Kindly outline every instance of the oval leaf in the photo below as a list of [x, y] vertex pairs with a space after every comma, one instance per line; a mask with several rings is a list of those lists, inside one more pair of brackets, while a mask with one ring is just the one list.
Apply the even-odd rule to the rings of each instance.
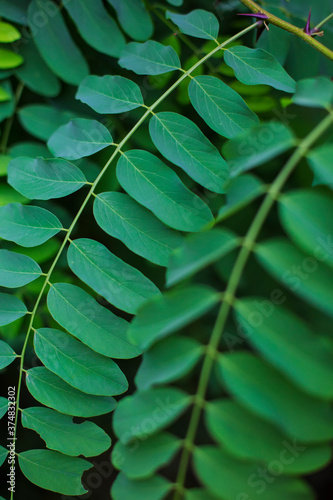
[[12, 288], [23, 286], [31, 282], [40, 277], [42, 271], [39, 265], [32, 259], [30, 257], [6, 250], [0, 250], [0, 286]]
[[326, 144], [311, 151], [307, 155], [307, 159], [309, 163], [310, 167], [314, 174], [313, 185], [322, 184], [327, 185], [333, 190], [333, 171], [331, 161], [332, 156], [333, 157], [333, 144]]
[[25, 316], [28, 311], [24, 303], [18, 298], [12, 295], [5, 294], [0, 292], [0, 326], [3, 326], [9, 324], [22, 317]]
[[74, 387], [89, 394], [106, 396], [110, 396], [123, 393], [127, 389], [128, 385], [124, 375], [116, 364], [112, 360], [93, 351], [83, 344], [65, 333], [51, 328], [43, 328], [35, 331], [34, 342], [35, 350], [37, 355], [46, 367]]
[[143, 1], [141, 0], [108, 0], [108, 1], [116, 11], [119, 22], [125, 33], [135, 40], [140, 41], [144, 41], [151, 37], [153, 30], [153, 26], [152, 21]]
[[221, 193], [225, 191], [225, 185], [229, 177], [228, 166], [217, 150], [196, 125], [190, 120], [184, 116], [175, 113], [167, 112], [162, 112], [157, 114], [150, 120], [149, 129], [151, 137], [155, 145], [164, 157], [183, 169], [187, 174], [200, 184], [211, 191]]
[[12, 363], [17, 356], [15, 352], [13, 350], [8, 344], [1, 340], [0, 341], [0, 369], [2, 369]]
[[181, 69], [181, 64], [178, 56], [174, 49], [170, 46], [166, 46], [152, 40], [150, 40], [144, 43], [138, 43], [132, 42], [127, 45], [123, 51], [121, 57], [118, 62], [121, 67], [133, 71], [137, 74], [142, 75], [158, 75], [172, 71]]
[[147, 278], [143, 274], [114, 255], [103, 245], [93, 240], [87, 239], [79, 239], [72, 242], [69, 248], [67, 257], [69, 266], [76, 275], [98, 293], [104, 297], [112, 304], [120, 309], [130, 313], [135, 313], [141, 304], [154, 295], [159, 294], [158, 288]]
[[210, 12], [201, 9], [197, 9], [188, 14], [182, 15], [167, 11], [166, 18], [170, 18], [179, 28], [181, 32], [187, 35], [202, 39], [216, 40], [219, 32], [219, 24], [217, 18]]

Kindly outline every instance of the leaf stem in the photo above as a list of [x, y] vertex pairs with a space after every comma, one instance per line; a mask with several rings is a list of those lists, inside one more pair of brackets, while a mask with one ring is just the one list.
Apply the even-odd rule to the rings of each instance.
[[[267, 21], [268, 22], [285, 30], [292, 33], [313, 47], [327, 57], [333, 61], [333, 51], [326, 47], [315, 39], [314, 37], [305, 33], [302, 29], [295, 26], [288, 22], [283, 20], [261, 8], [261, 7], [252, 0], [240, 0], [242, 3], [255, 13], [262, 13], [266, 14], [268, 18]], [[326, 22], [327, 18], [323, 21]]]
[[[89, 190], [81, 206], [67, 231], [63, 241], [50, 267], [38, 296], [32, 312], [21, 354], [21, 359], [19, 373], [16, 407], [19, 406], [21, 386], [22, 386], [22, 378], [25, 354], [30, 334], [34, 330], [33, 325], [38, 308], [46, 287], [48, 284], [54, 269], [67, 243], [70, 239], [73, 230], [86, 206], [92, 197], [99, 182], [116, 156], [122, 148], [155, 108], [193, 71], [204, 62], [216, 53], [220, 49], [257, 27], [258, 23], [255, 23], [240, 32], [218, 46], [205, 56], [179, 77], [177, 81], [158, 98], [147, 110], [119, 144], [114, 151], [111, 156], [102, 169]], [[14, 437], [16, 439], [18, 414], [16, 411]], [[13, 499], [13, 492], [11, 492], [11, 500]]]
[[333, 19], [333, 13], [332, 13], [325, 18], [319, 23], [315, 26], [315, 29], [320, 29], [321, 27], [332, 19]]
[[[243, 241], [242, 246], [232, 270], [228, 284], [224, 294], [224, 299], [220, 308], [208, 346], [205, 355], [199, 380], [197, 393], [198, 401], [204, 400], [206, 394], [211, 373], [215, 360], [219, 345], [226, 323], [230, 310], [235, 299], [235, 295], [246, 264], [259, 234], [268, 215], [285, 183], [299, 162], [304, 156], [313, 144], [333, 123], [333, 114], [328, 114], [309, 135], [302, 140], [300, 144], [271, 185]], [[181, 500], [183, 496], [186, 475], [192, 450], [194, 446], [194, 442], [200, 420], [201, 412], [201, 404], [194, 404], [187, 433], [184, 443], [185, 443], [181, 457], [177, 480], [175, 484], [175, 491], [174, 500]]]

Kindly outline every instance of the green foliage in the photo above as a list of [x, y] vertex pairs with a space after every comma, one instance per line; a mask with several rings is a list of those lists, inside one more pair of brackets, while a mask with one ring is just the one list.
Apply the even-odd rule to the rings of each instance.
[[[154, 3], [140, 0], [73, 0], [60, 3], [53, 0], [2, 1], [0, 11], [0, 122], [4, 121], [0, 139], [0, 368], [8, 386], [17, 388], [14, 433], [18, 464], [27, 498], [48, 494], [39, 489], [74, 497], [86, 494], [90, 469], [103, 453], [112, 469], [110, 498], [114, 500], [251, 500], [313, 500], [320, 497], [318, 482], [308, 476], [327, 467], [332, 459], [333, 342], [331, 333], [333, 264], [332, 235], [332, 161], [333, 87], [328, 60], [290, 33], [271, 25], [254, 43], [256, 25], [233, 15], [242, 2], [218, 2], [212, 13], [202, 0], [188, 13], [181, 0]], [[306, 20], [302, 2], [267, 2], [266, 9], [303, 27]], [[0, 445], [0, 465], [8, 467], [5, 440]], [[0, 417], [7, 412], [9, 393], [0, 398]], [[329, 19], [323, 40], [328, 48], [333, 42]], [[324, 18], [315, 5], [316, 24]], [[322, 11], [328, 16], [331, 10], [325, 0]], [[90, 498], [98, 498], [103, 494], [96, 488]]]

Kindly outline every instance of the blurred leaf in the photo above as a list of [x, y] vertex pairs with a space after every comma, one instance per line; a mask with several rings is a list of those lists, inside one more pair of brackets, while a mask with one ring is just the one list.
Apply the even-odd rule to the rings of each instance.
[[148, 479], [136, 480], [132, 480], [128, 478], [121, 472], [114, 481], [111, 491], [113, 500], [122, 500], [126, 497], [126, 500], [137, 500], [138, 497], [147, 500], [162, 500], [171, 488], [172, 484], [161, 476], [157, 475]]
[[220, 209], [218, 213], [217, 220], [218, 222], [227, 218], [242, 209], [264, 193], [265, 187], [258, 178], [250, 174], [245, 174], [231, 179], [226, 190], [226, 202]]
[[2, 48], [0, 48], [0, 69], [7, 69], [14, 68], [22, 64], [23, 60], [22, 56], [12, 51]]
[[144, 41], [151, 37], [153, 33], [153, 25], [149, 14], [145, 7], [143, 0], [108, 0], [108, 1], [116, 11], [119, 22], [125, 33], [135, 40], [140, 41]]
[[319, 76], [321, 77], [315, 78], [304, 79], [297, 82], [296, 86], [296, 90], [292, 100], [293, 103], [303, 106], [310, 107], [318, 108], [323, 107], [328, 108], [333, 102], [333, 83], [327, 78]]
[[63, 413], [80, 417], [90, 417], [111, 412], [116, 407], [116, 401], [111, 397], [100, 396], [92, 395], [82, 392], [68, 384], [55, 374], [43, 367], [30, 368], [26, 373], [26, 382], [28, 390], [35, 399], [41, 403]]
[[332, 167], [331, 160], [333, 156], [333, 145], [329, 144], [325, 144], [314, 149], [307, 154], [307, 159], [311, 169], [314, 174], [313, 185], [323, 184], [328, 186], [333, 190], [333, 171]]

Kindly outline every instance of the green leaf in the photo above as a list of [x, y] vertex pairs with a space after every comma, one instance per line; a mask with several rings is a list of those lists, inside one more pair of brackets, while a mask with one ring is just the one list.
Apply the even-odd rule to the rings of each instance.
[[181, 6], [183, 4], [183, 0], [167, 0], [168, 3], [174, 6]]
[[333, 190], [333, 172], [331, 163], [331, 159], [333, 154], [333, 145], [326, 144], [311, 151], [307, 154], [307, 159], [311, 169], [314, 175], [313, 184], [314, 185], [322, 184], [327, 185]]
[[153, 475], [156, 470], [165, 465], [173, 458], [180, 446], [181, 442], [178, 438], [168, 433], [164, 432], [150, 437], [134, 448], [132, 443], [124, 444], [118, 441], [113, 448], [112, 457], [112, 462], [115, 467], [122, 470], [129, 479], [135, 479], [149, 477]]
[[62, 159], [44, 159], [40, 157], [35, 158], [19, 157], [12, 159], [8, 167], [8, 182], [20, 193], [30, 199], [40, 199], [45, 200], [63, 197], [75, 192], [86, 184], [86, 180], [82, 172], [74, 165]]
[[3, 17], [22, 25], [26, 25], [27, 23], [26, 16], [26, 12], [28, 4], [29, 4], [29, 0], [16, 0], [15, 3], [10, 0], [2, 0], [1, 7], [1, 14]]
[[17, 355], [9, 345], [1, 340], [0, 341], [0, 369], [2, 369], [9, 365], [16, 359]]
[[49, 328], [42, 328], [35, 331], [34, 342], [36, 354], [46, 367], [74, 387], [89, 394], [106, 396], [110, 396], [123, 393], [127, 389], [128, 385], [124, 375], [114, 361], [104, 356], [93, 351], [83, 344], [62, 331]]
[[142, 0], [108, 0], [109, 2], [116, 11], [119, 22], [125, 33], [135, 40], [140, 41], [144, 41], [151, 37], [153, 30], [153, 25], [149, 14]]
[[260, 243], [256, 248], [256, 254], [260, 262], [266, 270], [285, 286], [311, 304], [327, 314], [333, 316], [332, 304], [333, 296], [332, 288], [333, 272], [320, 262], [323, 254], [326, 259], [331, 246], [331, 238], [329, 234], [328, 240], [323, 242], [323, 245], [318, 245], [318, 252], [317, 257], [311, 257], [304, 254], [286, 240], [281, 238], [277, 238]]
[[184, 170], [190, 177], [203, 186], [213, 192], [223, 193], [226, 182], [229, 176], [227, 163], [223, 159], [213, 144], [208, 140], [197, 126], [192, 121], [185, 117], [176, 113], [166, 112], [162, 112], [154, 115], [149, 124], [149, 129], [151, 137], [155, 145], [164, 157]]
[[135, 313], [141, 304], [142, 304], [149, 298], [159, 293], [158, 288], [147, 278], [142, 273], [115, 256], [103, 245], [93, 240], [87, 239], [77, 239], [71, 243], [68, 252], [68, 260], [69, 266], [76, 275], [89, 286], [112, 304], [120, 309], [130, 313]]
[[225, 61], [228, 66], [232, 67], [238, 80], [247, 85], [266, 84], [283, 91], [293, 93], [296, 87], [296, 83], [287, 73], [273, 55], [261, 49], [253, 49], [243, 46], [237, 46], [226, 50], [224, 57]]
[[144, 440], [149, 436], [154, 434], [166, 427], [178, 418], [185, 410], [190, 403], [190, 396], [178, 388], [164, 387], [137, 392], [133, 395], [121, 399], [114, 414], [113, 423], [114, 431], [120, 441], [125, 444], [136, 438]]
[[151, 386], [172, 382], [179, 379], [191, 371], [198, 361], [203, 353], [203, 348], [199, 342], [194, 339], [178, 335], [178, 336], [163, 339], [155, 344], [147, 351], [143, 354], [143, 358], [135, 379], [136, 384], [139, 389], [149, 389]]
[[5, 448], [1, 446], [0, 447], [0, 466], [2, 465], [7, 457], [8, 453], [8, 450]]
[[60, 82], [41, 57], [33, 41], [26, 39], [25, 40], [20, 47], [20, 53], [24, 59], [24, 64], [17, 68], [15, 72], [16, 76], [31, 90], [36, 93], [48, 97], [54, 97], [58, 95], [61, 89]]
[[248, 107], [239, 94], [232, 89], [218, 78], [211, 76], [202, 75], [192, 78], [188, 90], [190, 99], [193, 106], [201, 117], [214, 131], [227, 138], [233, 138], [254, 125], [259, 123], [259, 119]]
[[249, 410], [270, 422], [290, 437], [304, 442], [313, 443], [330, 440], [333, 436], [332, 421], [333, 411], [330, 403], [310, 396], [302, 392], [274, 368], [249, 352], [241, 351], [231, 354], [224, 353], [219, 359], [220, 374], [222, 382], [236, 399]]
[[284, 458], [287, 454], [287, 459], [283, 460], [283, 474], [306, 474], [324, 466], [331, 459], [331, 451], [329, 445], [299, 445], [304, 448], [300, 454], [293, 448], [293, 444], [278, 430], [271, 424], [251, 413], [237, 403], [229, 399], [211, 401], [207, 406], [205, 413], [206, 425], [211, 435], [226, 451], [240, 460], [267, 462], [270, 472], [270, 464], [278, 457]]
[[181, 65], [178, 55], [171, 46], [165, 46], [158, 42], [151, 40], [144, 43], [140, 43], [132, 42], [126, 45], [118, 62], [121, 67], [133, 71], [137, 74], [142, 75], [157, 75], [180, 69]]
[[13, 251], [26, 255], [34, 260], [39, 264], [42, 264], [48, 261], [55, 256], [59, 249], [59, 243], [56, 239], [52, 239], [37, 247], [32, 248], [14, 247]]
[[[315, 256], [319, 251], [320, 260], [333, 267], [333, 245], [326, 244], [333, 234], [333, 221], [331, 215], [333, 212], [333, 199], [328, 195], [315, 190], [296, 190], [282, 196], [279, 200], [279, 213], [281, 224], [291, 240], [303, 250], [308, 253]], [[320, 253], [324, 248], [324, 254], [322, 257]]]
[[4, 398], [5, 397], [0, 397], [0, 418], [1, 418], [7, 413], [8, 407], [8, 399]]
[[166, 18], [172, 20], [179, 28], [181, 32], [187, 35], [202, 39], [216, 40], [219, 32], [219, 23], [216, 17], [210, 12], [201, 9], [197, 9], [188, 14], [182, 15], [166, 11]]
[[[6, 250], [0, 250], [0, 286], [12, 288], [23, 286], [37, 279], [42, 273], [40, 266], [32, 259], [30, 257]], [[21, 305], [19, 310], [22, 310]]]
[[15, 41], [21, 38], [21, 34], [20, 33], [15, 27], [8, 23], [4, 22], [0, 22], [0, 43], [10, 43]]
[[21, 55], [3, 48], [0, 48], [0, 69], [9, 69], [14, 68], [22, 64], [23, 62], [23, 58]]
[[19, 453], [18, 459], [21, 470], [28, 480], [42, 488], [66, 495], [81, 495], [88, 491], [81, 485], [81, 477], [83, 472], [91, 468], [92, 464], [85, 460], [78, 458], [70, 457], [58, 452], [49, 450], [39, 450], [35, 449]]
[[125, 39], [117, 24], [105, 8], [101, 0], [81, 0], [67, 2], [65, 6], [82, 37], [86, 42], [99, 52], [114, 57], [119, 57], [122, 50], [125, 45]]
[[23, 156], [28, 157], [33, 157], [40, 156], [44, 158], [50, 156], [50, 153], [48, 149], [44, 144], [38, 142], [28, 141], [26, 142], [20, 142], [15, 144], [10, 147], [9, 151], [11, 158], [15, 158]]
[[190, 488], [192, 489], [187, 489], [185, 493], [185, 500], [217, 500], [218, 497], [217, 497], [209, 492], [205, 489], [197, 488]]
[[[28, 22], [36, 45], [43, 59], [53, 72], [60, 78], [67, 83], [74, 85], [78, 85], [83, 78], [89, 73], [88, 65], [81, 52], [72, 39], [64, 21], [61, 11], [58, 7], [53, 6], [53, 12], [50, 16], [50, 5], [48, 0], [33, 0], [30, 4], [28, 10]], [[46, 20], [36, 30], [35, 21], [38, 17]]]
[[137, 84], [126, 78], [119, 76], [114, 76], [106, 75], [102, 77], [90, 75], [81, 82], [77, 91], [76, 98], [89, 106], [96, 112], [104, 114], [114, 114], [126, 112], [139, 107], [143, 105], [143, 99], [141, 91]]
[[12, 203], [0, 208], [0, 237], [26, 247], [32, 247], [40, 245], [58, 233], [62, 228], [60, 221], [50, 212], [42, 208], [35, 206], [24, 206], [18, 203]]
[[0, 183], [0, 207], [7, 205], [10, 203], [17, 203], [26, 204], [30, 201], [28, 199], [24, 197], [19, 193], [7, 184], [2, 183], [1, 185]]
[[[269, 361], [280, 370], [305, 392], [320, 398], [333, 399], [333, 387], [331, 383], [333, 376], [333, 346], [314, 335], [302, 321], [282, 306], [276, 307], [269, 301], [258, 298], [239, 299], [236, 304], [236, 317], [243, 329], [247, 333], [246, 338]], [[311, 365], [311, 377], [308, 376], [308, 369]]]
[[215, 228], [209, 231], [196, 234], [185, 238], [183, 244], [173, 251], [170, 257], [166, 277], [166, 283], [168, 287], [173, 285], [183, 280], [216, 261], [236, 248], [239, 242], [237, 236], [229, 230]]
[[56, 130], [48, 140], [48, 147], [54, 156], [61, 157], [71, 160], [75, 160], [95, 153], [104, 149], [112, 144], [113, 140], [111, 135], [107, 128], [97, 121], [88, 119], [76, 118]]
[[[27, 313], [27, 309], [24, 303], [18, 298], [12, 295], [7, 294], [3, 293], [0, 293], [0, 326], [3, 326], [9, 324], [26, 315]], [[4, 250], [0, 250], [0, 252], [4, 252]]]
[[158, 475], [147, 479], [137, 480], [132, 480], [128, 478], [122, 473], [119, 473], [112, 486], [111, 492], [113, 500], [122, 500], [126, 497], [126, 500], [137, 500], [138, 497], [146, 500], [163, 500], [172, 487], [172, 484], [164, 478]]
[[0, 122], [4, 121], [3, 120], [12, 116], [15, 110], [15, 102], [11, 85], [10, 81], [6, 80], [2, 82], [2, 87], [4, 91], [10, 95], [11, 99], [0, 104]]
[[194, 452], [194, 468], [198, 477], [211, 493], [224, 500], [246, 499], [257, 500], [278, 500], [290, 498], [296, 498], [299, 500], [314, 500], [313, 493], [308, 484], [298, 479], [288, 478], [281, 475], [272, 474], [272, 476], [267, 472], [268, 481], [264, 481], [258, 473], [261, 470], [256, 463], [250, 464], [245, 462], [239, 461], [227, 454], [224, 450], [216, 448], [210, 445], [196, 448]]
[[290, 129], [282, 123], [272, 121], [267, 123], [263, 123], [250, 129], [236, 138], [229, 141], [223, 145], [222, 152], [228, 162], [230, 169], [230, 175], [233, 177], [269, 161], [273, 159], [293, 147], [296, 143], [295, 137]]
[[129, 338], [134, 344], [139, 346], [142, 350], [146, 349], [159, 339], [171, 334], [197, 319], [206, 313], [220, 301], [220, 294], [211, 287], [200, 285], [194, 285], [188, 287], [173, 291], [154, 297], [143, 305], [134, 319], [129, 328], [128, 333]]
[[66, 124], [70, 120], [79, 116], [74, 112], [56, 108], [52, 106], [29, 104], [19, 110], [18, 114], [21, 124], [26, 131], [35, 137], [44, 141], [47, 141], [52, 134], [62, 125]]
[[127, 191], [130, 196], [153, 212], [158, 218], [171, 227], [183, 231], [198, 231], [212, 222], [213, 217], [207, 205], [196, 195], [191, 192], [181, 181], [175, 172], [158, 158], [147, 151], [136, 150], [132, 150], [123, 154], [117, 164], [117, 177], [122, 187]]
[[11, 159], [11, 157], [7, 155], [1, 155], [0, 158], [0, 177], [3, 177], [7, 175], [7, 171], [8, 165]]
[[90, 417], [111, 412], [116, 407], [116, 401], [111, 397], [98, 396], [87, 394], [76, 389], [64, 381], [59, 377], [44, 367], [37, 367], [29, 369], [26, 373], [26, 384], [29, 391], [34, 398], [41, 403], [54, 409], [62, 413], [80, 417]]
[[332, 104], [333, 100], [333, 84], [329, 79], [325, 77], [319, 76], [320, 77], [305, 79], [301, 80], [296, 83], [296, 90], [294, 95], [292, 99], [292, 103], [308, 107], [320, 108], [322, 107], [327, 108]]
[[47, 299], [48, 309], [55, 320], [70, 333], [92, 349], [97, 352], [113, 358], [127, 359], [138, 356], [140, 352], [137, 348], [130, 343], [127, 337], [127, 331], [129, 324], [123, 319], [102, 306], [86, 292], [80, 288], [74, 285], [66, 283], [59, 283], [51, 286]]
[[139, 205], [126, 194], [114, 192], [106, 192], [96, 196], [94, 204], [94, 215], [97, 223], [104, 231], [115, 238], [119, 239], [132, 251], [150, 261], [162, 266], [167, 266], [171, 252], [181, 244], [183, 236], [168, 228], [151, 214], [147, 209]]
[[42, 407], [30, 407], [22, 410], [22, 425], [37, 432], [46, 443], [47, 447], [56, 451], [72, 456], [82, 455], [87, 457], [92, 456], [98, 456], [109, 448], [111, 444], [109, 436], [99, 427], [94, 423], [86, 421], [81, 423], [73, 423], [73, 417], [59, 413], [51, 409]]
[[264, 193], [265, 188], [261, 181], [256, 177], [250, 174], [246, 174], [231, 179], [226, 190], [226, 202], [219, 210], [217, 220], [219, 222], [229, 217], [245, 207], [257, 198]]

